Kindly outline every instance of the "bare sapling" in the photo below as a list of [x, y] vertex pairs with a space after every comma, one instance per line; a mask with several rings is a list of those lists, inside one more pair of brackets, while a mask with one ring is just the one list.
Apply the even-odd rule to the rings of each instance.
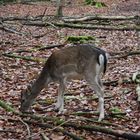
[[98, 121], [100, 121], [105, 118], [104, 117], [104, 96], [103, 85], [101, 79], [101, 75], [105, 73], [106, 69], [107, 61], [107, 53], [103, 50], [93, 46], [95, 45], [78, 45], [69, 47], [53, 52], [46, 62], [39, 76], [35, 82], [23, 92], [21, 94], [21, 106], [20, 110], [25, 113], [30, 107], [35, 99], [39, 94], [42, 89], [51, 82], [58, 82], [59, 86], [57, 102], [55, 106], [55, 108], [59, 110], [59, 113], [63, 113], [64, 109], [64, 95], [66, 87], [66, 82], [71, 79], [79, 79], [84, 78], [90, 85], [93, 89], [97, 95], [99, 99], [99, 117]]

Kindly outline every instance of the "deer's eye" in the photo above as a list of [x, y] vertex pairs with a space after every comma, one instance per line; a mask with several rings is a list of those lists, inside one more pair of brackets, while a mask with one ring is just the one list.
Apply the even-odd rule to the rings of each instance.
[[21, 103], [25, 102], [25, 99], [23, 98], [21, 98]]

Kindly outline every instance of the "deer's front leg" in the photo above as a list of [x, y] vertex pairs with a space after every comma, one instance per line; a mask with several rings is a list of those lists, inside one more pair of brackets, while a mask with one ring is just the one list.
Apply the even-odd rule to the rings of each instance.
[[65, 88], [65, 84], [63, 80], [62, 82], [60, 82], [58, 93], [57, 102], [55, 106], [55, 109], [59, 111], [59, 114], [64, 113], [64, 96]]

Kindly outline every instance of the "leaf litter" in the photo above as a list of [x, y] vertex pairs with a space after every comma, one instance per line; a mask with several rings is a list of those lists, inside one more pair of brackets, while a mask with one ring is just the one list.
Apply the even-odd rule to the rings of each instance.
[[[136, 99], [136, 84], [122, 84], [122, 80], [132, 76], [133, 73], [140, 69], [140, 56], [131, 56], [126, 59], [113, 59], [109, 60], [108, 69], [102, 81], [107, 81], [120, 80], [119, 84], [116, 86], [105, 86], [105, 96], [111, 96], [111, 98], [105, 100], [105, 109], [108, 116], [107, 121], [116, 125], [108, 126], [118, 130], [123, 130], [129, 132], [140, 133], [140, 113]], [[139, 33], [136, 31], [114, 31], [94, 30], [66, 29], [68, 28], [59, 29], [59, 33], [61, 34], [61, 38], [58, 38], [58, 32], [54, 29], [49, 29], [44, 28], [39, 29], [39, 33], [48, 32], [47, 36], [37, 39], [31, 37], [19, 36], [15, 34], [11, 34], [0, 30], [0, 43], [1, 41], [0, 53], [11, 52], [21, 49], [30, 49], [36, 46], [42, 46], [48, 44], [59, 44], [64, 41], [63, 37], [74, 35], [88, 35], [95, 36], [100, 40], [99, 46], [109, 52], [120, 52], [122, 51], [127, 52], [140, 49], [139, 42]], [[20, 103], [20, 94], [23, 89], [25, 89], [29, 82], [34, 80], [36, 76], [40, 71], [43, 65], [35, 62], [30, 62], [19, 59], [8, 58], [1, 55], [0, 60], [0, 99], [11, 104], [18, 110]], [[97, 115], [90, 113], [97, 110], [98, 101], [93, 99], [95, 95], [85, 81], [74, 80], [68, 84], [67, 92], [65, 98], [65, 107], [67, 110], [66, 114], [61, 116], [67, 120], [73, 118], [79, 117], [72, 114], [75, 112], [87, 112], [87, 114], [83, 117], [97, 119]], [[67, 6], [64, 10], [64, 14], [70, 16], [88, 14], [120, 15], [132, 15], [139, 14], [136, 8], [132, 8], [132, 11], [129, 13], [128, 9], [131, 10], [130, 5], [131, 1], [123, 1], [118, 0], [114, 1], [108, 0], [104, 0], [108, 7], [100, 8], [99, 9], [88, 6], [77, 6], [72, 5], [71, 7]], [[42, 11], [47, 7], [46, 14], [55, 14], [56, 9], [55, 5], [48, 2], [44, 3], [38, 3], [35, 5], [26, 5], [18, 4], [1, 6], [0, 11], [0, 16], [26, 16], [28, 13], [33, 16], [42, 14]], [[27, 135], [27, 130], [24, 124], [17, 122], [19, 123], [8, 122], [9, 118], [17, 119], [16, 115], [14, 115], [0, 108], [0, 130], [6, 130], [8, 133], [0, 132], [0, 139], [26, 139]], [[43, 115], [44, 113], [48, 116], [57, 116], [57, 114], [50, 106], [56, 102], [58, 84], [51, 83], [48, 88], [42, 91], [37, 99], [37, 102], [33, 105], [34, 113]], [[104, 140], [106, 139], [111, 140], [115, 137], [95, 132], [91, 133], [86, 131], [75, 130], [71, 128], [66, 128], [68, 131], [83, 137], [84, 139], [91, 140]], [[41, 51], [30, 53], [23, 52], [21, 55], [28, 55], [47, 59], [48, 57], [54, 49]], [[53, 133], [48, 130], [44, 133], [51, 139], [63, 139], [67, 140], [69, 138], [60, 133]], [[117, 116], [113, 117], [109, 116], [110, 112], [110, 108], [127, 114], [122, 117]], [[36, 134], [41, 133], [42, 129], [36, 126], [30, 125], [30, 130], [32, 130], [32, 134]], [[23, 30], [28, 32], [29, 31], [38, 33], [36, 27], [24, 27]], [[40, 139], [39, 135], [32, 138], [35, 139]], [[95, 122], [90, 122], [86, 123], [94, 125]], [[132, 4], [139, 2], [134, 0]], [[47, 108], [48, 105], [51, 109]], [[124, 10], [125, 7], [128, 10]], [[14, 132], [10, 131], [8, 130], [13, 130]]]

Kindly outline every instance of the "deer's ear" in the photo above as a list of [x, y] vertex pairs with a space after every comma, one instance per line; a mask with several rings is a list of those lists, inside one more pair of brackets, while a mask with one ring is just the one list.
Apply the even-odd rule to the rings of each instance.
[[26, 99], [25, 93], [26, 94], [24, 89], [21, 93], [21, 103], [23, 103]]
[[28, 93], [32, 92], [31, 91], [31, 85], [28, 85], [26, 91]]
[[21, 91], [21, 99], [23, 99], [23, 98], [24, 94], [23, 96], [24, 92], [25, 91]]
[[31, 93], [31, 89], [34, 82], [32, 80], [27, 87], [26, 92], [25, 90], [26, 94], [30, 95]]

